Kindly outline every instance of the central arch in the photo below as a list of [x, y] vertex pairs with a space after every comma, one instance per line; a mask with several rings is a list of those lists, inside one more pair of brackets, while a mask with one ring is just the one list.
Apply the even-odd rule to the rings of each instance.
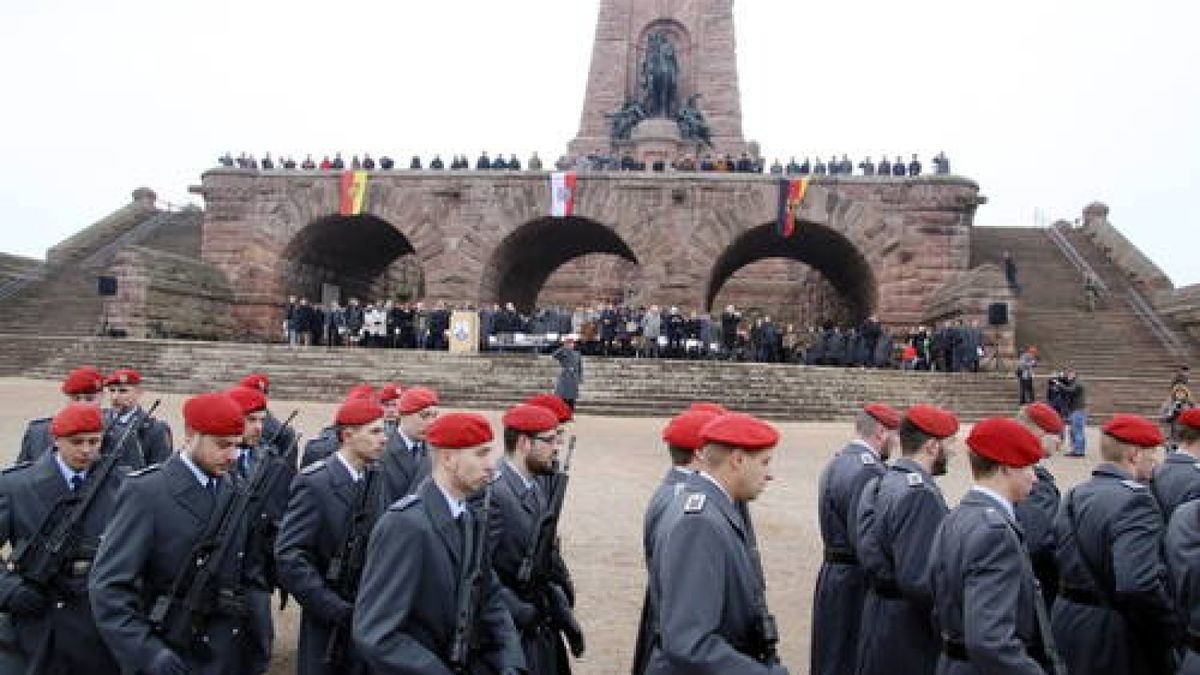
[[[339, 216], [332, 215], [317, 219], [299, 231], [290, 241], [283, 252], [283, 285], [290, 295], [300, 295], [319, 300], [323, 283], [334, 285], [341, 289], [343, 297], [357, 297], [367, 300], [396, 294], [398, 285], [420, 286], [420, 271], [414, 257], [415, 249], [406, 237], [390, 223], [373, 215]], [[419, 288], [410, 288], [412, 296], [419, 294]]]

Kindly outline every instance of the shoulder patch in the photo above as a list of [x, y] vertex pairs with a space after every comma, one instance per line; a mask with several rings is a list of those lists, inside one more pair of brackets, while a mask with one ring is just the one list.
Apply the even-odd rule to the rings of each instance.
[[922, 475], [918, 473], [913, 472], [907, 474], [907, 483], [909, 487], [918, 487], [923, 485], [924, 481]]
[[872, 465], [876, 464], [876, 460], [873, 454], [868, 452], [864, 452], [860, 454], [860, 458], [863, 465]]
[[686, 484], [681, 482], [682, 483], [676, 483], [673, 487], [673, 496], [677, 497], [680, 494], [685, 490]]
[[301, 469], [300, 473], [303, 475], [309, 475], [325, 467], [326, 461], [325, 459], [320, 459], [309, 464]]
[[402, 511], [419, 502], [421, 498], [415, 494], [410, 494], [392, 504], [389, 508], [390, 511]]
[[702, 493], [692, 493], [688, 494], [683, 507], [684, 513], [697, 513], [702, 511], [706, 502], [706, 495]]
[[1136, 481], [1130, 480], [1122, 480], [1121, 483], [1123, 485], [1127, 488], [1133, 491], [1143, 491], [1147, 489], [1147, 486], [1143, 484]]
[[0, 472], [5, 474], [25, 469], [33, 465], [33, 461], [27, 461], [29, 460], [19, 462], [9, 467], [5, 468]]
[[129, 477], [139, 477], [151, 474], [158, 471], [162, 466], [161, 462], [158, 464], [153, 464], [128, 474]]

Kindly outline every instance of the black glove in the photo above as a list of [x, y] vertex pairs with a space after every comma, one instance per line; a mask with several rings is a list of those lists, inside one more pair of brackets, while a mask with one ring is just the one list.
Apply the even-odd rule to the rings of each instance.
[[512, 607], [512, 616], [515, 626], [520, 631], [525, 631], [537, 621], [539, 617], [539, 613], [536, 605], [532, 603], [527, 603], [517, 600], [513, 609]]
[[332, 614], [332, 623], [343, 626], [347, 628], [351, 627], [354, 608], [354, 605], [343, 601], [335, 608]]
[[548, 584], [550, 612], [553, 625], [560, 630], [566, 639], [572, 655], [576, 658], [580, 658], [585, 650], [585, 642], [582, 630], [569, 606], [569, 602], [564, 591], [557, 584]]
[[147, 675], [187, 675], [192, 671], [183, 660], [170, 649], [164, 648], [156, 654], [147, 666], [145, 666], [144, 671]]
[[30, 617], [43, 615], [50, 608], [50, 599], [43, 593], [27, 583], [22, 583], [13, 590], [8, 601], [8, 607], [11, 613], [18, 616]]

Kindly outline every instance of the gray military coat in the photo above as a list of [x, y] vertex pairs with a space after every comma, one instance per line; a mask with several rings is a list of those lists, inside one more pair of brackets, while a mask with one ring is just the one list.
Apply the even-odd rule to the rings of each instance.
[[1176, 605], [1179, 610], [1185, 631], [1185, 647], [1183, 663], [1178, 675], [1200, 675], [1200, 501], [1195, 500], [1177, 507], [1168, 526], [1164, 542], [1166, 561], [1173, 583]]
[[1174, 510], [1182, 503], [1200, 498], [1200, 461], [1188, 454], [1180, 452], [1169, 452], [1162, 463], [1155, 471], [1150, 487], [1151, 491], [1161, 510], [1165, 521], [1169, 521]]
[[[643, 547], [644, 561], [647, 571], [651, 569], [653, 549], [662, 517], [672, 502], [683, 489], [686, 482], [693, 472], [679, 467], [671, 467], [647, 504], [643, 524]], [[655, 611], [651, 604], [651, 597], [649, 585], [647, 585], [640, 617], [632, 671], [633, 675], [640, 675], [644, 672], [655, 635], [657, 622]]]
[[1039, 582], [1047, 607], [1051, 606], [1058, 584], [1058, 570], [1055, 558], [1055, 541], [1054, 522], [1061, 504], [1061, 494], [1053, 476], [1046, 468], [1039, 464], [1034, 467], [1036, 479], [1029, 497], [1015, 505], [1016, 519], [1023, 532], [1025, 545], [1030, 555], [1035, 575]]
[[555, 395], [565, 400], [577, 400], [579, 396], [579, 389], [583, 379], [582, 357], [578, 350], [560, 346], [552, 355], [555, 360], [559, 362], [561, 369], [555, 385]]

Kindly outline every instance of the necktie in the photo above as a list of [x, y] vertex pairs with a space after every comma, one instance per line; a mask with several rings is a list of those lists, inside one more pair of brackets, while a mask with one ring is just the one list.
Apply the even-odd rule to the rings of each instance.
[[69, 482], [70, 488], [73, 492], [78, 491], [80, 487], [82, 487], [84, 479], [80, 474], [76, 473], [71, 476]]
[[415, 458], [419, 461], [423, 459], [425, 455], [425, 445], [423, 441], [416, 441], [413, 446], [413, 454]]
[[249, 449], [245, 449], [240, 455], [238, 459], [238, 463], [239, 471], [243, 478], [250, 478], [252, 466], [252, 453]]

